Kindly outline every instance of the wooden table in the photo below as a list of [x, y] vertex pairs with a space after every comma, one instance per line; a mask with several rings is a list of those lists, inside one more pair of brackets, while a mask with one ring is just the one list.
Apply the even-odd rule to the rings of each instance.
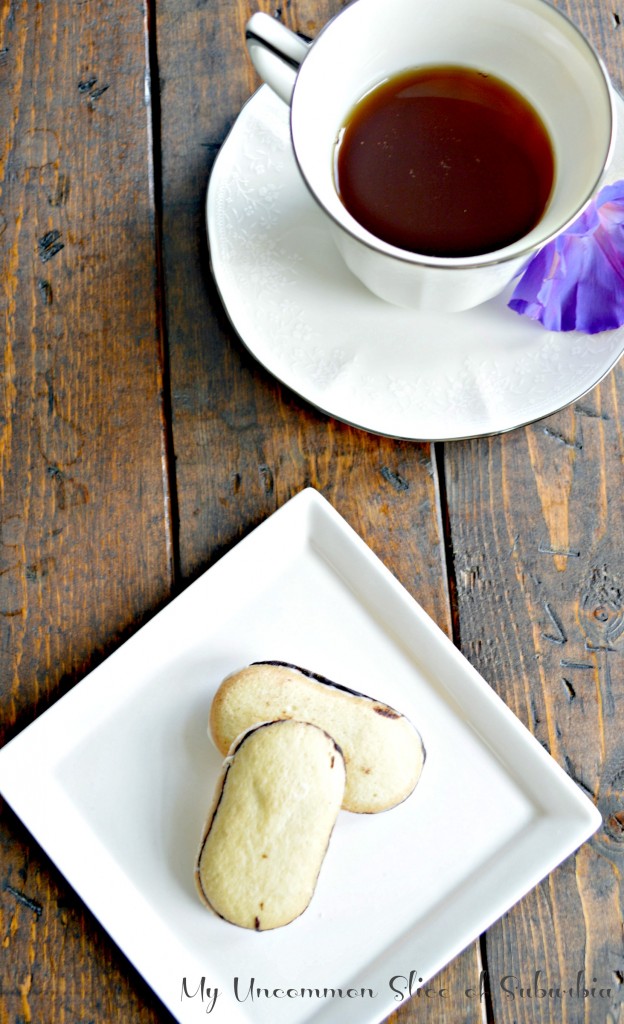
[[[618, 1024], [624, 1020], [623, 888], [624, 858], [624, 668], [620, 624], [624, 612], [624, 371], [618, 366], [589, 394], [557, 415], [502, 436], [444, 444], [410, 443], [370, 435], [323, 416], [283, 388], [249, 356], [231, 328], [210, 275], [202, 215], [207, 180], [219, 146], [257, 82], [244, 53], [243, 27], [253, 8], [233, 0], [1, 0], [0, 15], [0, 683], [3, 742], [18, 734], [189, 583], [291, 496], [311, 484], [328, 498], [600, 809], [605, 827], [446, 968], [434, 985], [445, 997], [415, 997], [392, 1016], [393, 1022]], [[1, 961], [0, 1020], [3, 1024], [164, 1024], [172, 1019], [10, 810], [2, 807]], [[566, 9], [602, 53], [617, 86], [622, 87], [621, 10], [605, 0], [571, 0]], [[552, 984], [574, 985], [580, 971], [611, 995], [584, 1000], [509, 1000], [498, 981], [510, 974], [531, 985], [536, 969]], [[278, 9], [259, 5], [311, 37], [341, 5], [338, 0], [290, 0]], [[489, 978], [482, 998], [466, 998], [466, 989], [478, 989], [482, 970]]]

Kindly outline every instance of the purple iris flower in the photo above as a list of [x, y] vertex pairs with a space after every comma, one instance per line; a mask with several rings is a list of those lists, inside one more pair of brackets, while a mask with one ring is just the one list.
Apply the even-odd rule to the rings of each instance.
[[624, 324], [624, 180], [603, 187], [584, 212], [567, 231], [541, 249], [530, 262], [519, 281], [509, 302], [509, 308], [539, 322], [552, 331], [578, 331], [591, 334], [615, 328]]

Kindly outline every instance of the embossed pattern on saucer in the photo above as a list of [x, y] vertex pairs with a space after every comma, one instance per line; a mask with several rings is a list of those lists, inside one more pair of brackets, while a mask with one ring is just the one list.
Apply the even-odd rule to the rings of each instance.
[[[264, 85], [246, 103], [215, 162], [207, 194], [207, 223], [213, 273], [231, 322], [247, 348], [270, 373], [322, 412], [371, 432], [414, 440], [448, 440], [503, 432], [551, 414], [585, 394], [609, 372], [624, 351], [624, 328], [592, 336], [551, 332], [506, 308], [510, 291], [469, 312], [449, 314], [418, 313], [391, 306], [369, 293], [348, 271], [334, 247], [323, 216], [300, 179], [289, 143], [288, 108]], [[624, 133], [620, 132], [608, 178], [609, 182], [624, 176]]]

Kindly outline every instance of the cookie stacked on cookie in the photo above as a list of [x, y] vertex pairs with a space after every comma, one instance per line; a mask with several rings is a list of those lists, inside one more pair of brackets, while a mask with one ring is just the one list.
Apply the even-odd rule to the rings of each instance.
[[339, 809], [369, 814], [390, 809], [405, 800], [416, 787], [426, 755], [420, 734], [406, 717], [388, 705], [297, 666], [277, 661], [257, 662], [225, 678], [212, 701], [209, 730], [218, 749], [227, 755], [201, 842], [196, 868], [196, 882], [201, 899], [224, 919], [245, 927], [264, 930], [287, 924], [304, 911], [310, 902]]

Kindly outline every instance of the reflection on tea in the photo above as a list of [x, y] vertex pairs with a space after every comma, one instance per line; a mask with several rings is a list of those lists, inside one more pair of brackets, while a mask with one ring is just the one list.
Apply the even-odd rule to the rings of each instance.
[[517, 91], [493, 75], [467, 67], [439, 66], [408, 70], [390, 78], [366, 94], [353, 109], [339, 135], [335, 158], [336, 187], [343, 203], [354, 218], [373, 235], [406, 251], [441, 257], [463, 257], [494, 252], [526, 235], [539, 221], [547, 205], [554, 181], [555, 160], [549, 134], [535, 110]]

